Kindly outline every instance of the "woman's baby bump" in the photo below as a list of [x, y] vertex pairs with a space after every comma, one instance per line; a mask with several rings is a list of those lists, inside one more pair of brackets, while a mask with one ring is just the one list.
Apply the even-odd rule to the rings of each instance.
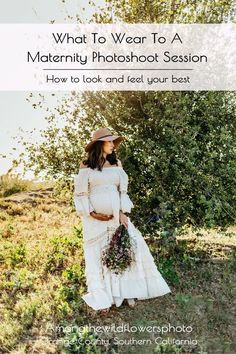
[[94, 188], [91, 192], [89, 197], [92, 205], [96, 213], [102, 213], [106, 214], [113, 215], [114, 210], [118, 208], [119, 211], [120, 205], [120, 200], [119, 193], [117, 189], [118, 188], [110, 188], [113, 186], [107, 185], [109, 186], [104, 186], [104, 185], [99, 188]]

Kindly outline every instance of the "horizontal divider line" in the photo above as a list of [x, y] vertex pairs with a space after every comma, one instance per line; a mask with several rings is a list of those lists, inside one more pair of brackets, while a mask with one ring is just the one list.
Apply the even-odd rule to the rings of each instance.
[[71, 70], [69, 71], [78, 70], [89, 70], [93, 71], [98, 70], [98, 71], [101, 70], [123, 70], [121, 71], [128, 70], [148, 70], [152, 71], [159, 70], [188, 70], [186, 71], [191, 70], [195, 70], [193, 69], [121, 69], [123, 68], [119, 69], [84, 69], [86, 68], [82, 69], [73, 69], [65, 68], [59, 69], [61, 68], [57, 68], [53, 69], [42, 69], [46, 71], [59, 70]]

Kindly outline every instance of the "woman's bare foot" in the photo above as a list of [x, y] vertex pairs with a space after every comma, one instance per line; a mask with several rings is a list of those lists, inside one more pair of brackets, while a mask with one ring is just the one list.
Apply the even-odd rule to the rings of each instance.
[[107, 309], [101, 309], [100, 312], [103, 313], [108, 313], [110, 310], [110, 308], [105, 308]]
[[129, 307], [134, 308], [136, 304], [135, 300], [133, 298], [131, 299], [127, 299], [128, 305]]

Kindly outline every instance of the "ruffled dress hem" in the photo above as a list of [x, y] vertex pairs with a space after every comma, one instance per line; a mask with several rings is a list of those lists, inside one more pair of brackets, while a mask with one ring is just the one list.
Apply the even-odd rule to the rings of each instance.
[[124, 279], [120, 285], [120, 297], [108, 293], [106, 288], [100, 289], [95, 289], [91, 292], [86, 293], [82, 297], [85, 302], [92, 308], [95, 310], [105, 309], [111, 307], [114, 303], [118, 307], [120, 307], [124, 300], [124, 299], [135, 298], [138, 300], [145, 300], [162, 296], [172, 292], [171, 291], [165, 280], [160, 277], [153, 276], [153, 277], [144, 278], [133, 280], [128, 280], [126, 285]]

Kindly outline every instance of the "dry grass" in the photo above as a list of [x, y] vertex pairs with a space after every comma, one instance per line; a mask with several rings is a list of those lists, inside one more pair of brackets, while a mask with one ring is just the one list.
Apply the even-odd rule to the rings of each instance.
[[51, 182], [47, 182], [47, 183], [34, 180], [24, 180], [17, 174], [9, 173], [7, 173], [3, 175], [0, 175], [0, 197], [7, 197], [16, 193], [17, 193], [25, 191], [32, 191], [47, 187], [52, 187], [53, 183]]
[[[89, 338], [89, 334], [80, 335], [60, 332], [57, 326], [71, 330], [73, 326], [98, 325], [121, 325], [125, 323], [138, 328], [142, 326], [192, 326], [192, 333], [164, 333], [161, 337], [178, 340], [182, 339], [197, 340], [197, 345], [185, 344], [181, 347], [178, 343], [159, 346], [155, 343], [155, 338], [161, 335], [146, 330], [142, 332], [123, 332], [103, 334], [101, 338], [109, 340], [107, 353], [202, 353], [215, 354], [220, 353], [231, 354], [236, 352], [234, 345], [235, 304], [236, 228], [233, 226], [226, 231], [216, 230], [193, 232], [190, 228], [179, 239], [179, 252], [166, 262], [156, 250], [150, 246], [158, 266], [170, 285], [172, 293], [162, 297], [138, 302], [134, 309], [129, 308], [124, 302], [120, 308], [113, 307], [108, 315], [103, 315], [93, 311], [81, 300], [81, 295], [86, 291], [85, 284], [82, 237], [79, 217], [75, 214], [73, 206], [64, 200], [56, 200], [50, 190], [42, 190], [32, 193], [23, 192], [0, 200], [0, 292], [1, 296], [0, 307], [0, 346], [3, 353], [93, 353], [106, 352], [105, 344], [93, 347], [84, 344], [85, 339]], [[148, 339], [153, 342], [149, 344], [132, 345], [122, 342], [132, 338], [141, 340]], [[80, 338], [82, 345], [75, 350], [75, 345], [68, 351], [65, 346], [66, 340], [71, 341]], [[64, 337], [64, 347], [60, 342]], [[121, 342], [116, 344], [116, 337]]]

